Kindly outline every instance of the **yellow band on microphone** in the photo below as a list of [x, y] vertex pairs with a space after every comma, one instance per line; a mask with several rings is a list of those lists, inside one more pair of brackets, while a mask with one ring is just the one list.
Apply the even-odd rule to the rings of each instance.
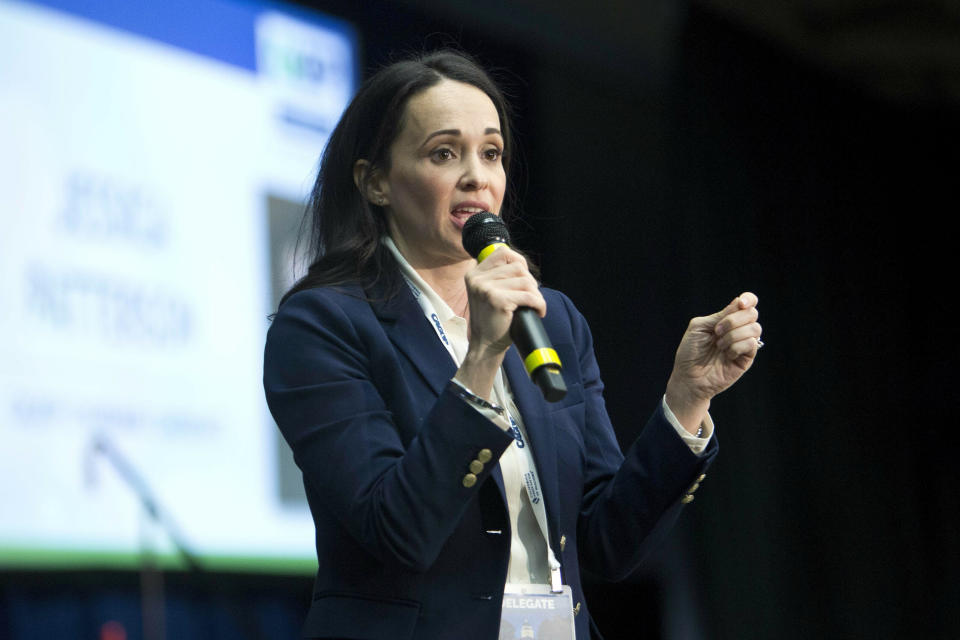
[[524, 364], [528, 374], [532, 374], [539, 367], [545, 365], [555, 365], [558, 369], [562, 366], [561, 362], [555, 350], [551, 348], [541, 348], [533, 351], [524, 359]]
[[491, 254], [498, 248], [508, 246], [504, 243], [494, 243], [487, 246], [479, 253], [477, 258], [478, 262], [482, 262], [485, 259]]

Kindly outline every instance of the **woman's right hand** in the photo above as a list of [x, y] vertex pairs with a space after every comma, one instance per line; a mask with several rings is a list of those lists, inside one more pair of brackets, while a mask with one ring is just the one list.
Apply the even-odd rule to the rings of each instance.
[[500, 247], [468, 273], [465, 278], [469, 305], [469, 347], [468, 352], [456, 376], [457, 380], [482, 397], [490, 398], [495, 376], [501, 365], [506, 351], [512, 343], [510, 328], [514, 311], [520, 307], [532, 307], [542, 318], [546, 313], [546, 304], [535, 278], [529, 273], [525, 257], [507, 247]]

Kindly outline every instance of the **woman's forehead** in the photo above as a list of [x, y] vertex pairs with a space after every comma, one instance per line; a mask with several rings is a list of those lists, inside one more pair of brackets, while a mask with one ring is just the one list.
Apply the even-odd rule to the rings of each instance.
[[445, 79], [410, 99], [405, 111], [401, 136], [407, 135], [416, 138], [423, 138], [438, 130], [456, 130], [464, 134], [483, 134], [489, 129], [500, 129], [499, 115], [493, 102], [482, 90], [470, 84]]

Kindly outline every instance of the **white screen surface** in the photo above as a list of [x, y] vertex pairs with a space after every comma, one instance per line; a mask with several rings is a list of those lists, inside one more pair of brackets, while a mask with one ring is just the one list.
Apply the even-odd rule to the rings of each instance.
[[[214, 564], [305, 567], [313, 556], [313, 526], [304, 502], [282, 486], [284, 454], [262, 397], [262, 351], [268, 316], [279, 291], [292, 280], [289, 246], [326, 137], [352, 94], [355, 64], [352, 36], [343, 26], [284, 13], [276, 8], [209, 0], [202, 11], [183, 13], [184, 33], [151, 35], [148, 27], [123, 28], [65, 2], [59, 7], [0, 1], [0, 481], [0, 565], [130, 564], [144, 548], [164, 556], [176, 551], [170, 532], [203, 561]], [[229, 28], [223, 39], [247, 38], [250, 56], [191, 51], [189, 29], [213, 31]], [[155, 519], [144, 507], [144, 496], [152, 497], [161, 514]], [[154, 11], [147, 2], [126, 2], [124, 10]], [[172, 19], [168, 7], [155, 22]]]

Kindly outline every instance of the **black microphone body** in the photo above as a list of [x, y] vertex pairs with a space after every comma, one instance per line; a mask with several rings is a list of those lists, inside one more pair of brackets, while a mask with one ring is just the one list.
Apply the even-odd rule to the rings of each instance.
[[[530, 307], [520, 307], [514, 313], [510, 331], [510, 335], [522, 358], [529, 375], [549, 402], [557, 402], [565, 397], [567, 389], [561, 374], [562, 364], [553, 347], [537, 312]], [[463, 246], [468, 253], [480, 262], [501, 245], [509, 245], [510, 237], [506, 226], [498, 216], [488, 212], [481, 212], [470, 217], [465, 224], [462, 233]]]

